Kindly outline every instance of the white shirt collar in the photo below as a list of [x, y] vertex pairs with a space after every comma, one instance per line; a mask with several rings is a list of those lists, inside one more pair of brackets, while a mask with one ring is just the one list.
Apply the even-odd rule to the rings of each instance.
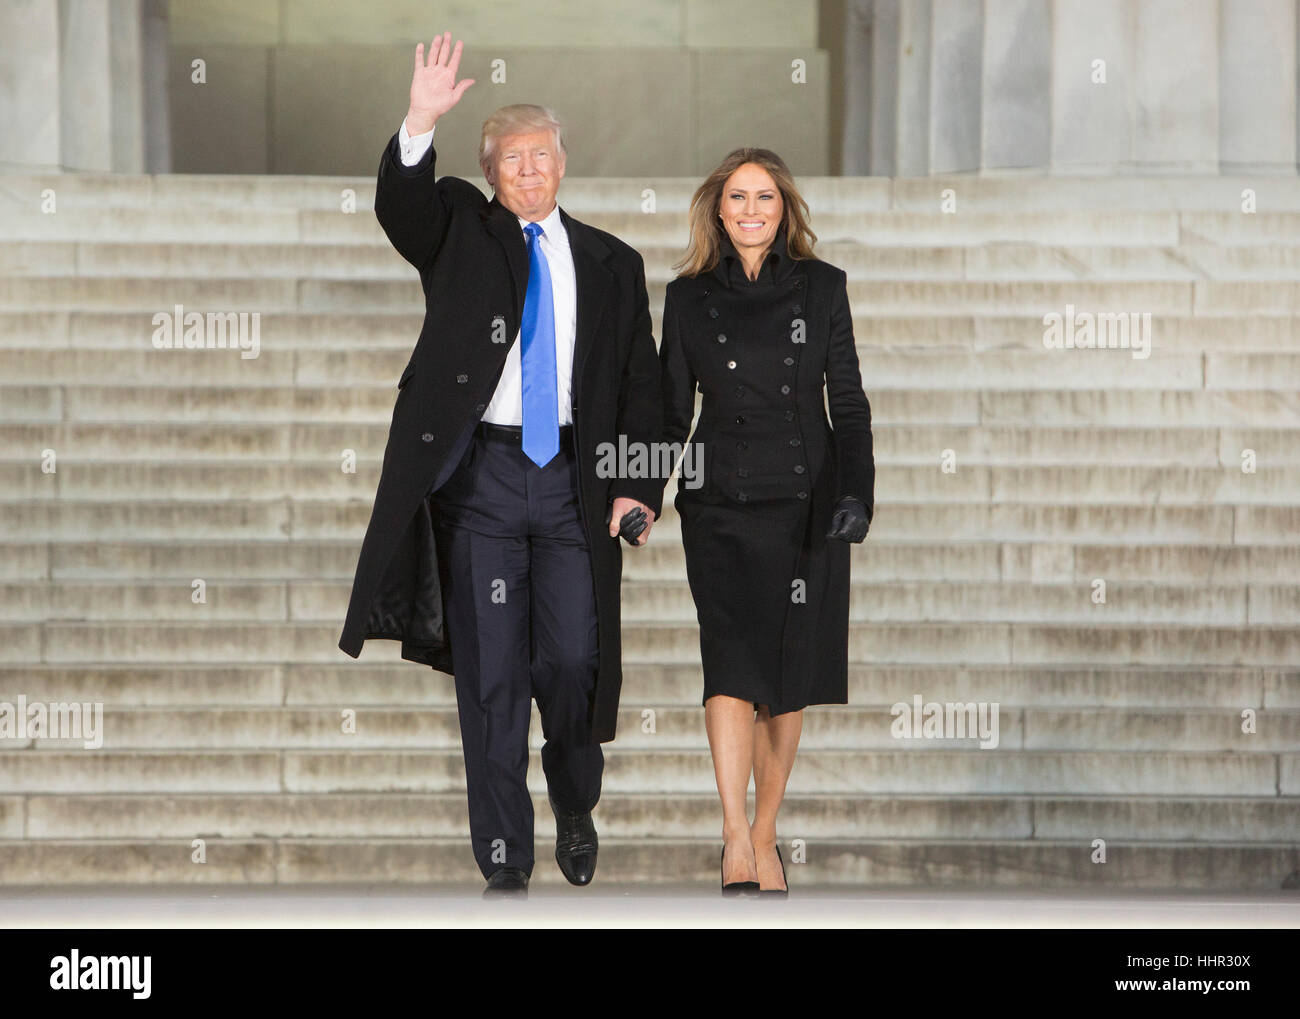
[[[551, 212], [543, 220], [537, 221], [541, 227], [545, 237], [554, 243], [567, 243], [567, 234], [564, 228], [560, 213], [560, 208], [557, 202]], [[531, 221], [517, 216], [521, 230]]]

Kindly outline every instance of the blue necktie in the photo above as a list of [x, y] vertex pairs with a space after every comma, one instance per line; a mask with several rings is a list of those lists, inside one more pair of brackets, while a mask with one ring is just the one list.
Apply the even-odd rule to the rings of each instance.
[[559, 450], [554, 309], [549, 265], [537, 239], [543, 232], [539, 224], [530, 223], [525, 226], [529, 256], [529, 273], [521, 326], [522, 424], [522, 447], [525, 454], [541, 468], [550, 462]]

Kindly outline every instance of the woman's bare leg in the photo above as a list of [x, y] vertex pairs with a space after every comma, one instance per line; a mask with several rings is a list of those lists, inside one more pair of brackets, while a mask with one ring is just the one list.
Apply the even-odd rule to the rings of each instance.
[[775, 850], [777, 834], [776, 823], [796, 754], [802, 728], [802, 711], [789, 712], [772, 717], [766, 705], [759, 709], [754, 725], [753, 761], [756, 789], [756, 813], [750, 832], [761, 889], [784, 889], [781, 864]]
[[746, 804], [750, 776], [753, 771], [755, 728], [753, 702], [724, 695], [714, 695], [705, 701], [705, 723], [714, 764], [716, 782], [723, 809], [723, 837], [724, 841], [723, 878], [725, 883], [758, 880]]

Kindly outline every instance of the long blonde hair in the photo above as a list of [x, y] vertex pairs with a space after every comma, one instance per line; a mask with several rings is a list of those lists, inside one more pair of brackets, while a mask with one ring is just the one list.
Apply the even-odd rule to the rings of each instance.
[[720, 202], [726, 182], [741, 165], [752, 163], [761, 167], [772, 177], [782, 197], [784, 229], [788, 256], [796, 260], [817, 258], [812, 250], [818, 238], [808, 225], [809, 208], [796, 186], [789, 168], [777, 154], [765, 148], [746, 147], [732, 150], [694, 193], [689, 212], [690, 237], [686, 253], [673, 267], [683, 276], [695, 276], [711, 270], [717, 265], [720, 255], [720, 242], [726, 231], [719, 218]]

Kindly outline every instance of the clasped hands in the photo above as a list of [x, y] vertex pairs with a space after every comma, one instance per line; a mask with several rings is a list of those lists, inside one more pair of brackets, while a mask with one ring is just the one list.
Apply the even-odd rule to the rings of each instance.
[[644, 504], [634, 499], [626, 497], [617, 497], [612, 501], [606, 520], [611, 538], [621, 536], [630, 544], [638, 546], [646, 545], [655, 517], [654, 511]]

